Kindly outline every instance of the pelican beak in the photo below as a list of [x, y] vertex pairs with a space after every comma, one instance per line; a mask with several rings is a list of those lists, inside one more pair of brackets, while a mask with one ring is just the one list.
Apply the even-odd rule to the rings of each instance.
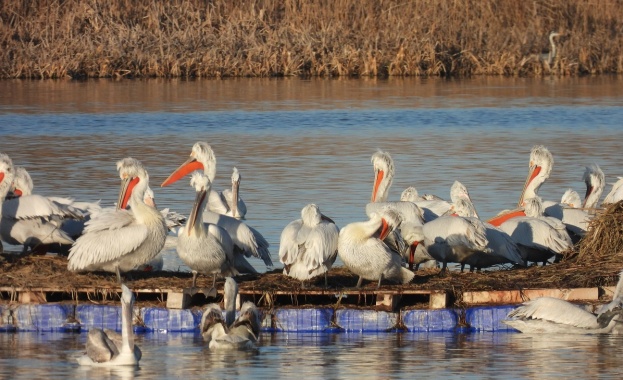
[[440, 216], [457, 216], [459, 215], [455, 212], [455, 208], [454, 205], [450, 205], [452, 206], [444, 213]]
[[204, 170], [203, 164], [199, 162], [192, 156], [186, 161], [167, 178], [161, 185], [162, 188], [176, 182], [177, 181], [196, 170]]
[[371, 202], [375, 202], [377, 197], [378, 190], [381, 182], [382, 182], [384, 175], [384, 171], [380, 170], [375, 170], [375, 178], [373, 190], [371, 198]]
[[588, 197], [593, 191], [594, 187], [592, 186], [587, 186], [587, 187], [584, 200], [582, 203], [582, 208], [585, 208], [586, 206], [586, 202]]
[[202, 207], [206, 200], [207, 192], [205, 189], [203, 189], [197, 192], [195, 202], [192, 209], [191, 213], [187, 222], [186, 231], [189, 237], [199, 221], [201, 214]]
[[521, 207], [521, 204], [522, 206], [524, 200], [525, 192], [528, 186], [539, 174], [541, 170], [541, 167], [533, 164], [531, 163], [528, 175], [524, 184], [522, 192], [520, 198], [518, 202], [517, 207]]
[[380, 240], [384, 240], [386, 238], [390, 231], [389, 228], [389, 226], [386, 220], [383, 217], [382, 222], [382, 224], [379, 238]]
[[515, 217], [526, 216], [525, 211], [522, 209], [517, 209], [495, 217], [493, 217], [486, 222], [496, 227], [498, 227], [506, 221]]
[[238, 214], [237, 206], [238, 202], [238, 198], [240, 181], [233, 181], [232, 186], [232, 204], [231, 209], [233, 218], [234, 217], [238, 217], [237, 212]]
[[131, 195], [134, 188], [140, 181], [139, 177], [126, 177], [122, 179], [121, 186], [117, 203], [117, 210], [126, 209]]
[[5, 174], [4, 172], [0, 172], [0, 183], [2, 183], [4, 179], [5, 175]]
[[336, 223], [331, 219], [332, 218], [326, 216], [323, 214], [321, 214], [321, 220], [334, 224]]
[[409, 258], [408, 262], [410, 270], [411, 269], [413, 269], [415, 254], [416, 249], [420, 242], [419, 241], [415, 241], [410, 245], [409, 250]]

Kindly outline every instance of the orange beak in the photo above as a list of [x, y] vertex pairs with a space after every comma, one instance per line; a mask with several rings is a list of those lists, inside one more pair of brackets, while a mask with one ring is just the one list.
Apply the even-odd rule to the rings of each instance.
[[162, 188], [176, 182], [177, 181], [196, 170], [204, 170], [203, 164], [197, 161], [194, 157], [191, 157], [185, 162], [168, 177], [161, 185]]

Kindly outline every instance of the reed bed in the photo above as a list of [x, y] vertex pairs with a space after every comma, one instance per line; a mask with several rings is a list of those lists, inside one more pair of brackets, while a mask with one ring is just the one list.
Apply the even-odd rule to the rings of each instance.
[[[496, 75], [517, 76], [622, 73], [623, 67], [623, 3], [619, 0], [551, 0], [525, 1], [503, 0], [248, 0], [174, 0], [170, 1], [136, 0], [18, 0], [0, 2], [0, 78], [176, 77], [193, 78], [296, 76], [302, 77], [421, 76], [455, 76]], [[558, 56], [552, 65], [545, 65], [537, 59], [538, 54], [549, 48], [548, 35], [553, 30], [559, 31]]]

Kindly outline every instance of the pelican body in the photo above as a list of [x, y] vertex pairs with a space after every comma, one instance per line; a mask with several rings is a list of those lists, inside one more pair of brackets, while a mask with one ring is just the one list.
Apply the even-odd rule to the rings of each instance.
[[224, 351], [256, 349], [259, 339], [260, 325], [261, 325], [259, 309], [250, 301], [245, 302], [241, 307], [239, 315], [235, 320], [235, 313], [237, 293], [238, 288], [234, 278], [228, 277], [225, 282], [224, 291], [225, 320], [219, 305], [214, 303], [207, 306], [203, 314], [200, 326], [200, 330], [203, 338], [208, 344], [209, 349], [213, 351]]
[[340, 230], [338, 241], [338, 254], [345, 266], [359, 277], [357, 287], [361, 286], [362, 280], [378, 281], [377, 289], [383, 279], [404, 284], [408, 283], [414, 278], [414, 273], [402, 266], [402, 256], [388, 247], [383, 241], [391, 231], [390, 226], [396, 227], [401, 223], [400, 214], [391, 209], [387, 209], [380, 213], [373, 213], [369, 221], [350, 223]]
[[[71, 248], [68, 260], [68, 269], [72, 271], [105, 271], [115, 273], [121, 283], [120, 273], [129, 271], [149, 262], [157, 256], [164, 246], [168, 230], [164, 217], [156, 208], [145, 203], [144, 198], [145, 191], [149, 186], [149, 175], [138, 159], [126, 158], [117, 163], [117, 168], [122, 181], [116, 209], [105, 209], [99, 213], [86, 224], [84, 234], [78, 238]], [[129, 205], [130, 210], [124, 209]]]
[[105, 329], [93, 328], [89, 330], [86, 345], [86, 354], [78, 359], [79, 365], [92, 366], [137, 366], [141, 358], [142, 354], [140, 348], [134, 344], [134, 335], [132, 327], [132, 316], [134, 300], [134, 295], [125, 284], [122, 284], [121, 309], [122, 327], [121, 334], [109, 329]]
[[279, 258], [284, 267], [284, 274], [302, 281], [308, 280], [319, 275], [326, 274], [332, 266], [337, 256], [339, 229], [333, 221], [320, 212], [319, 206], [312, 204], [308, 204], [301, 210], [301, 218], [289, 223], [281, 233], [280, 240]]
[[233, 266], [234, 260], [234, 248], [232, 240], [225, 230], [213, 224], [204, 223], [202, 217], [203, 211], [206, 206], [208, 194], [211, 190], [209, 179], [202, 173], [196, 172], [192, 175], [190, 183], [196, 192], [196, 199], [186, 224], [178, 230], [178, 236], [177, 251], [179, 256], [191, 270], [193, 274], [192, 288], [196, 287], [196, 278], [198, 273], [214, 275], [212, 287], [215, 287], [216, 274], [237, 275], [238, 273]]

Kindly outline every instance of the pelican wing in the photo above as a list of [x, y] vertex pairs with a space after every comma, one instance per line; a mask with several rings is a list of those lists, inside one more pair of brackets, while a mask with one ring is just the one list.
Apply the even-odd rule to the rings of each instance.
[[391, 202], [388, 201], [384, 202], [371, 202], [366, 205], [366, 214], [369, 218], [374, 213], [381, 213], [384, 208], [389, 208], [394, 210], [400, 214], [403, 221], [414, 223], [418, 225], [424, 224], [424, 218], [422, 209], [418, 205], [413, 202], [407, 201], [397, 201]]
[[129, 252], [133, 251], [143, 243], [148, 235], [148, 229], [145, 225], [136, 223], [133, 214], [126, 210], [107, 210], [102, 212], [95, 218], [86, 223], [84, 234], [72, 245], [68, 259], [68, 270], [83, 270], [94, 264], [103, 264], [120, 258]]
[[337, 254], [337, 250], [339, 231], [338, 227], [334, 224], [324, 222], [311, 229], [304, 244], [305, 246], [305, 251], [302, 259], [305, 267], [309, 268], [311, 271], [321, 266], [328, 260], [335, 258]]
[[542, 297], [526, 302], [508, 314], [508, 318], [523, 319], [521, 320], [531, 319], [542, 320], [581, 328], [592, 329], [596, 329], [600, 328], [597, 322], [596, 316], [581, 308], [564, 300], [550, 297]]
[[5, 200], [2, 204], [2, 216], [17, 219], [21, 219], [44, 218], [49, 219], [53, 217], [82, 219], [84, 216], [80, 211], [71, 206], [58, 203], [39, 195], [33, 194], [31, 195]]
[[96, 328], [89, 330], [86, 345], [87, 355], [93, 362], [100, 363], [107, 362], [119, 354], [119, 350], [115, 344], [107, 335], [103, 330]]
[[287, 266], [291, 265], [297, 261], [299, 254], [301, 242], [299, 239], [299, 233], [304, 226], [302, 219], [297, 219], [297, 220], [290, 222], [283, 230], [280, 237], [279, 258], [281, 263]]

